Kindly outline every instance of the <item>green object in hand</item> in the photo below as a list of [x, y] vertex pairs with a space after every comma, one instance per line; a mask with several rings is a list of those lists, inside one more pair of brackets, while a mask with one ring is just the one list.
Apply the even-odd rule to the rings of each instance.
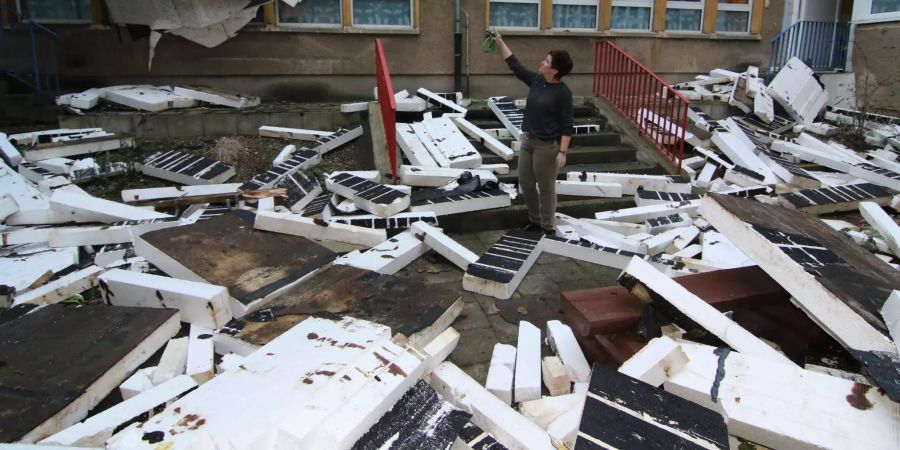
[[493, 53], [496, 49], [496, 43], [493, 38], [492, 34], [487, 32], [481, 46], [483, 53]]

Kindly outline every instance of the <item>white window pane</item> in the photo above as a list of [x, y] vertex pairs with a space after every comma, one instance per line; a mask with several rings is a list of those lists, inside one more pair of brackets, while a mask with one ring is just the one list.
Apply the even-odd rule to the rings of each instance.
[[90, 21], [92, 17], [91, 12], [91, 0], [23, 0], [21, 5], [23, 9], [23, 16], [35, 20], [79, 20]]
[[725, 32], [748, 32], [749, 24], [749, 13], [738, 11], [723, 11], [719, 10], [717, 15], [716, 24], [716, 31]]
[[410, 0], [353, 0], [353, 25], [360, 25], [401, 26], [411, 26], [411, 4]]
[[666, 14], [666, 30], [691, 31], [700, 31], [701, 27], [702, 11], [697, 9], [667, 9]]
[[278, 13], [279, 21], [283, 23], [322, 24], [330, 24], [341, 25], [341, 0], [303, 0], [297, 6], [291, 7], [282, 2], [278, 2]]
[[612, 9], [612, 23], [611, 27], [614, 29], [650, 29], [651, 9], [644, 7], [624, 7], [614, 6]]
[[597, 29], [597, 7], [589, 5], [553, 5], [553, 28], [578, 28]]
[[537, 3], [532, 4], [527, 3], [490, 2], [490, 23], [492, 26], [505, 27], [525, 27], [534, 28], [538, 27], [538, 14], [539, 8]]
[[900, 11], [900, 0], [872, 0], [872, 4], [870, 13], [874, 14], [881, 13], [885, 13], [896, 12]]

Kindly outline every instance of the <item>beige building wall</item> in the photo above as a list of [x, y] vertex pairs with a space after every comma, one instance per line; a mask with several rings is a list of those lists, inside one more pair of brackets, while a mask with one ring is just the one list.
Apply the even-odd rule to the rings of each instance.
[[[148, 39], [132, 40], [124, 29], [79, 25], [53, 26], [60, 36], [60, 70], [64, 86], [75, 89], [117, 84], [149, 83], [154, 84], [200, 84], [262, 96], [266, 101], [329, 101], [371, 98], [374, 82], [374, 39], [383, 39], [395, 88], [413, 90], [421, 86], [441, 92], [453, 88], [453, 64], [454, 2], [447, 0], [420, 0], [420, 25], [418, 31], [381, 33], [296, 31], [279, 27], [269, 31], [260, 26], [248, 26], [235, 37], [215, 48], [209, 49], [172, 35], [163, 36], [155, 52], [152, 67], [148, 69]], [[641, 34], [548, 32], [506, 33], [507, 41], [521, 60], [534, 68], [547, 51], [556, 48], [566, 48], [573, 56], [575, 68], [568, 81], [575, 95], [590, 95], [594, 62], [593, 47], [597, 39], [612, 39], [646, 65], [671, 81], [682, 80], [718, 67], [744, 70], [748, 64], [763, 66], [768, 62], [770, 39], [779, 32], [783, 15], [783, 0], [772, 0], [763, 8], [761, 34], [728, 37], [714, 34], [699, 34], [689, 37], [676, 37], [660, 33]], [[463, 86], [473, 98], [497, 95], [524, 96], [526, 87], [510, 76], [507, 68], [497, 54], [484, 54], [480, 47], [486, 22], [485, 0], [462, 0], [462, 7], [469, 15], [468, 55], [464, 55]], [[14, 39], [18, 31], [12, 30], [6, 36]]]
[[852, 64], [856, 79], [855, 85], [857, 106], [862, 109], [893, 115], [900, 115], [900, 22], [865, 24], [857, 25], [853, 43]]

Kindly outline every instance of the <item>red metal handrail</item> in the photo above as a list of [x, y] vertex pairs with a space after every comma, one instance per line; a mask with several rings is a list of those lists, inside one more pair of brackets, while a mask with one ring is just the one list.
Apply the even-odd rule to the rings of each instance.
[[679, 173], [684, 152], [685, 136], [688, 119], [689, 100], [679, 93], [652, 71], [611, 41], [604, 40], [596, 42], [593, 93], [605, 99], [637, 126], [640, 133], [653, 143], [663, 156], [673, 162]]
[[376, 39], [376, 76], [378, 100], [382, 116], [386, 141], [386, 149], [388, 153], [391, 166], [392, 182], [396, 184], [397, 180], [396, 165], [396, 102], [387, 63], [382, 44], [380, 39]]

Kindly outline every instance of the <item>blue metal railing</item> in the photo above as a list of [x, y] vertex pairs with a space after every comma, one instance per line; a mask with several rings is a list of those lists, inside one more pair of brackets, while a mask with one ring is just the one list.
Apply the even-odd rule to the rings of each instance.
[[[25, 85], [36, 93], [36, 100], [45, 95], [54, 96], [60, 92], [58, 54], [58, 42], [59, 38], [56, 32], [38, 23], [28, 20], [22, 23], [22, 29], [4, 30], [0, 26], [0, 48], [3, 52], [5, 65], [3, 71], [10, 77]], [[13, 32], [18, 36], [12, 36]]]
[[849, 23], [806, 21], [799, 21], [783, 31], [772, 40], [769, 67], [770, 78], [776, 73], [793, 57], [799, 58], [812, 69], [817, 72], [824, 72], [844, 70], [846, 66], [847, 50], [850, 31]]

